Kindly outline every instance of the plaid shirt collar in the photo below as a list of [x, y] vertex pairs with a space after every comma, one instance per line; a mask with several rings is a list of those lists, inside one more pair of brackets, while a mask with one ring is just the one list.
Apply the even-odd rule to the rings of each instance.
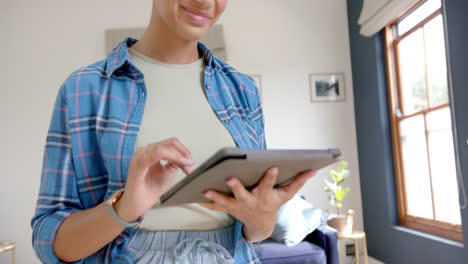
[[[130, 73], [134, 73], [138, 75], [142, 75], [140, 71], [137, 68], [131, 61], [130, 57], [128, 53], [128, 49], [138, 41], [130, 37], [127, 37], [115, 47], [109, 55], [106, 60], [105, 67], [106, 76], [110, 77], [114, 72], [125, 65], [129, 65], [128, 69]], [[215, 67], [220, 68], [221, 66], [217, 61], [213, 59], [213, 53], [207, 46], [202, 43], [198, 41], [197, 45], [199, 53], [203, 55], [205, 64], [210, 67]]]

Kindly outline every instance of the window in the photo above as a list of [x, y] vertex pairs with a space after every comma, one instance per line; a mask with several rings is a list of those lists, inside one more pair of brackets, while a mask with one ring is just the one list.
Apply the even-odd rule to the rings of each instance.
[[392, 125], [392, 134], [400, 225], [452, 239], [462, 241], [461, 220], [457, 182], [455, 156], [448, 91], [447, 70], [445, 52], [444, 31], [440, 0], [419, 1], [419, 3], [396, 21], [385, 28], [385, 38], [390, 109]]

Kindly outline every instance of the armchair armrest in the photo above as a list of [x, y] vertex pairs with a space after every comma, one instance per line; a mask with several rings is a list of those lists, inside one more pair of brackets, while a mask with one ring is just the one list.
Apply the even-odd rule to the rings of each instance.
[[328, 226], [321, 226], [313, 232], [307, 236], [304, 240], [310, 242], [319, 246], [323, 248], [325, 252], [327, 260], [327, 264], [339, 264], [339, 258], [337, 240], [337, 234], [336, 230]]

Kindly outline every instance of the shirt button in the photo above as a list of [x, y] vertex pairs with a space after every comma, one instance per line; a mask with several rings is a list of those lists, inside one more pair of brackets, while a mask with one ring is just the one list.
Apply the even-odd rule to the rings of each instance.
[[227, 119], [225, 120], [224, 121], [225, 124], [230, 124], [230, 119]]
[[211, 89], [212, 86], [211, 83], [207, 83], [207, 88], [210, 89]]

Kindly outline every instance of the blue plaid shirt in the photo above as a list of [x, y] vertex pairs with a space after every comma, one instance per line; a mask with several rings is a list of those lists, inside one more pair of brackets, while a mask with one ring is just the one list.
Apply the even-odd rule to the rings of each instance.
[[[37, 256], [45, 263], [61, 263], [54, 253], [52, 247], [58, 228], [65, 218], [74, 212], [94, 207], [105, 200], [108, 196], [125, 185], [129, 164], [132, 158], [146, 99], [146, 88], [143, 75], [131, 61], [128, 54], [128, 48], [138, 40], [127, 38], [114, 48], [111, 54], [105, 59], [73, 72], [65, 81], [58, 92], [46, 141], [42, 169], [41, 183], [36, 210], [31, 222], [33, 233], [32, 243]], [[216, 57], [206, 46], [199, 42], [198, 49], [205, 61], [204, 86], [209, 104], [230, 133], [238, 147], [265, 149], [264, 124], [260, 98], [254, 80], [248, 76], [240, 73]], [[102, 249], [78, 263], [133, 263], [132, 256], [127, 246], [134, 229], [128, 227], [117, 238]], [[242, 236], [242, 223], [236, 220], [234, 240], [236, 263], [259, 263], [258, 259], [251, 246]]]

